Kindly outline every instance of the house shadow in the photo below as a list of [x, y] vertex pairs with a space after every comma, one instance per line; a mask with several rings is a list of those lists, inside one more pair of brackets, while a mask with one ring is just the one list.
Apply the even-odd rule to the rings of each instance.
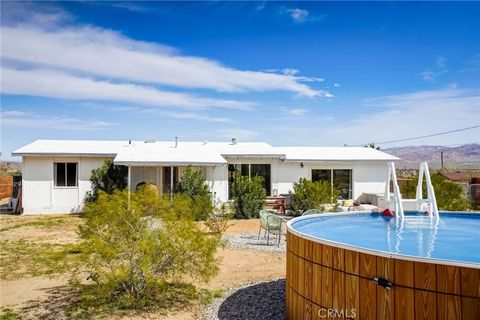
[[250, 286], [239, 290], [230, 295], [221, 305], [218, 312], [218, 319], [223, 320], [278, 319], [286, 319], [285, 306], [285, 278], [278, 280], [265, 282]]

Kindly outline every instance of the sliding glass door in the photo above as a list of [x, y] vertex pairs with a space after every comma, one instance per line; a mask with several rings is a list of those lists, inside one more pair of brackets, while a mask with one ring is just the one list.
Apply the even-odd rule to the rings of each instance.
[[229, 164], [228, 166], [229, 200], [232, 196], [232, 187], [233, 183], [237, 177], [242, 176], [252, 177], [259, 176], [263, 177], [263, 185], [266, 191], [267, 196], [271, 195], [271, 164]]

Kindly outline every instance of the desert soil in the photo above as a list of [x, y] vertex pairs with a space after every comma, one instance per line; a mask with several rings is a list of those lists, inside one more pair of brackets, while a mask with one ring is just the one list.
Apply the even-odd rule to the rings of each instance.
[[[35, 318], [42, 316], [49, 318], [56, 318], [68, 304], [72, 296], [68, 283], [68, 275], [52, 278], [44, 276], [23, 278], [10, 280], [0, 279], [0, 308], [10, 308], [26, 318]], [[199, 287], [214, 290], [224, 290], [237, 287], [256, 282], [280, 278], [285, 276], [285, 258], [283, 254], [250, 250], [238, 250], [223, 248], [218, 253], [220, 273], [209, 282], [205, 284], [198, 284]], [[23, 239], [40, 243], [73, 243], [78, 240], [76, 230], [81, 218], [74, 216], [61, 215], [53, 216], [5, 216], [0, 216], [0, 241], [14, 241]], [[197, 302], [189, 306], [185, 306], [182, 310], [170, 311], [165, 314], [143, 314], [135, 313], [122, 316], [112, 316], [111, 319], [195, 319], [200, 317], [202, 313], [202, 308]], [[258, 231], [259, 222], [257, 218], [250, 220], [232, 220], [226, 232], [229, 235]], [[56, 223], [50, 223], [52, 218]]]

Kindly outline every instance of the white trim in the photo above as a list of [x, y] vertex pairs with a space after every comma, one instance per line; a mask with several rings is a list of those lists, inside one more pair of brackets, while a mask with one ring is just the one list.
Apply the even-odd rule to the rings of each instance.
[[220, 166], [227, 163], [226, 161], [224, 162], [196, 162], [192, 161], [178, 162], [145, 162], [137, 161], [133, 162], [127, 161], [114, 161], [114, 164], [117, 165], [136, 166], [140, 167], [153, 166], [153, 167], [158, 166], [166, 167], [173, 166], [177, 167], [182, 166]]
[[75, 156], [80, 157], [110, 157], [114, 158], [117, 154], [118, 153], [85, 153], [81, 152], [75, 153], [66, 153], [44, 152], [28, 153], [26, 152], [12, 152], [12, 156], [33, 157], [71, 157]]

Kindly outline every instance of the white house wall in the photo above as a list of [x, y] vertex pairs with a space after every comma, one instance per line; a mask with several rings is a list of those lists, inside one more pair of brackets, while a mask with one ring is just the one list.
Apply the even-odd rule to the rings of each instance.
[[[23, 162], [22, 185], [23, 206], [25, 214], [58, 213], [67, 213], [80, 211], [85, 195], [90, 189], [91, 185], [89, 180], [92, 170], [101, 166], [105, 158], [71, 157], [24, 157]], [[74, 162], [78, 163], [77, 167], [78, 173], [78, 183], [76, 187], [54, 187], [54, 162]]]
[[131, 167], [131, 186], [132, 190], [135, 190], [137, 185], [142, 182], [155, 184], [160, 189], [162, 184], [161, 181], [161, 177], [160, 168], [148, 166], [146, 167]]
[[388, 171], [387, 166], [387, 162], [365, 162], [356, 164], [353, 173], [353, 196], [356, 200], [362, 193], [385, 194], [385, 189]]
[[385, 186], [387, 175], [387, 167], [386, 162], [320, 162], [316, 163], [312, 162], [307, 162], [303, 163], [303, 169], [300, 162], [282, 162], [278, 161], [272, 168], [272, 176], [275, 171], [277, 176], [272, 177], [273, 188], [277, 188], [279, 194], [286, 194], [293, 190], [293, 183], [298, 181], [301, 177], [311, 179], [311, 173], [313, 169], [352, 169], [352, 195], [353, 199], [357, 199], [362, 193], [384, 193]]
[[[105, 158], [83, 157], [35, 157], [25, 156], [23, 160], [23, 199], [24, 213], [28, 214], [43, 213], [64, 213], [80, 211], [85, 194], [91, 189], [89, 179], [92, 170], [101, 166]], [[384, 193], [387, 170], [386, 161], [326, 162], [304, 162], [303, 168], [299, 162], [283, 162], [277, 159], [267, 158], [227, 158], [228, 164], [271, 164], [271, 186], [272, 194], [286, 194], [293, 189], [293, 184], [303, 177], [311, 179], [311, 169], [352, 169], [352, 180], [353, 198], [357, 199], [362, 193]], [[228, 202], [228, 165], [203, 167], [207, 182], [217, 202]], [[54, 162], [78, 162], [78, 187], [54, 187]], [[150, 182], [156, 184], [161, 192], [162, 184], [162, 167], [131, 167], [132, 189], [140, 182]]]
[[211, 190], [214, 196], [214, 202], [224, 202], [228, 201], [228, 165], [223, 165], [221, 166], [209, 167], [211, 174], [211, 179], [208, 184], [211, 186]]

